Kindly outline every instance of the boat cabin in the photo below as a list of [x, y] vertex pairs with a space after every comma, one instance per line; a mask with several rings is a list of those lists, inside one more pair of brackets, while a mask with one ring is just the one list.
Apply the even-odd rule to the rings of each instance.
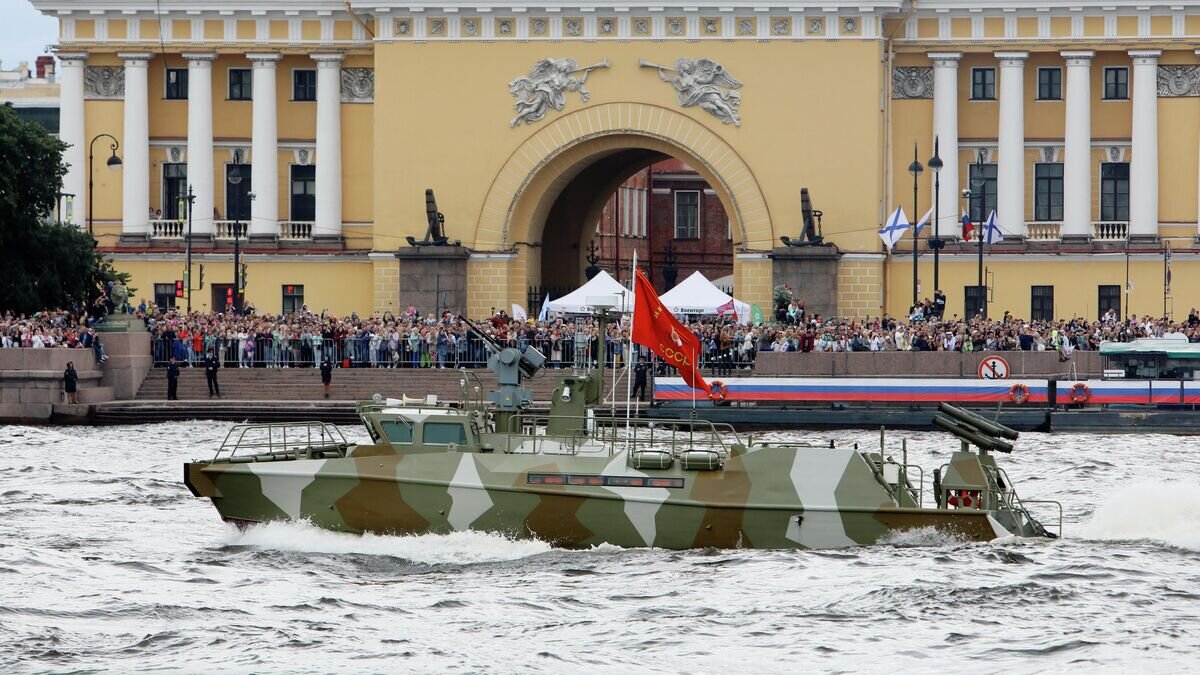
[[1200, 343], [1191, 343], [1181, 335], [1173, 337], [1139, 339], [1129, 343], [1103, 342], [1100, 347], [1105, 379], [1170, 380], [1196, 380], [1200, 374]]

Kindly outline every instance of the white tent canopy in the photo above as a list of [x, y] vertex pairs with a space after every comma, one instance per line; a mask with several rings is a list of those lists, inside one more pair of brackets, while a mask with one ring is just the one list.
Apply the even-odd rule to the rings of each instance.
[[674, 314], [704, 314], [709, 315], [718, 314], [718, 309], [728, 305], [732, 299], [739, 323], [749, 323], [751, 319], [751, 308], [749, 304], [736, 300], [718, 288], [698, 271], [661, 296], [659, 300]]
[[550, 301], [547, 305], [547, 312], [551, 314], [555, 313], [572, 314], [590, 314], [594, 311], [590, 303], [599, 296], [616, 296], [616, 304], [613, 311], [626, 312], [631, 311], [633, 303], [632, 293], [605, 271], [601, 270], [598, 274], [578, 289], [560, 298]]

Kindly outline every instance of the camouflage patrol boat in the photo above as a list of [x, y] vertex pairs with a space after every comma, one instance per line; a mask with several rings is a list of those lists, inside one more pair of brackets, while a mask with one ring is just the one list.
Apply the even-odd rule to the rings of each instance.
[[1054, 536], [1032, 516], [992, 452], [1010, 452], [1018, 433], [948, 405], [934, 422], [962, 440], [947, 463], [931, 472], [930, 486], [922, 469], [909, 464], [903, 443], [899, 461], [888, 454], [882, 431], [878, 450], [834, 443], [769, 443], [741, 437], [729, 426], [701, 421], [598, 419], [587, 408], [600, 400], [603, 370], [561, 378], [547, 414], [529, 413], [530, 393], [519, 383], [541, 370], [543, 358], [536, 350], [494, 347], [489, 362], [501, 385], [484, 400], [473, 373], [462, 371], [460, 403], [451, 406], [433, 399], [377, 399], [358, 407], [371, 443], [350, 445], [336, 427], [322, 423], [237, 425], [212, 459], [185, 464], [185, 482], [195, 496], [209, 498], [225, 520], [241, 525], [300, 518], [332, 531], [413, 534], [474, 530], [536, 538], [563, 547], [606, 545], [679, 549], [698, 547], [824, 548], [875, 544], [898, 532], [930, 528], [969, 540], [987, 541], [1000, 536]]

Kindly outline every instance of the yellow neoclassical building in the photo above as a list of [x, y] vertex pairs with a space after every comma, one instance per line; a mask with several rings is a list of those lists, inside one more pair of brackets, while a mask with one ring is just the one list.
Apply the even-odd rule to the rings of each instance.
[[[526, 300], [532, 287], [581, 283], [587, 247], [606, 199], [629, 177], [665, 156], [680, 158], [704, 177], [729, 218], [732, 239], [735, 295], [767, 307], [775, 284], [789, 282], [816, 312], [854, 316], [900, 313], [941, 286], [955, 315], [979, 308], [977, 246], [961, 239], [960, 214], [968, 209], [977, 225], [994, 210], [1005, 241], [989, 246], [985, 258], [988, 311], [1029, 317], [1095, 315], [1110, 307], [1141, 313], [1186, 312], [1200, 283], [1197, 237], [1200, 133], [1200, 3], [1195, 0], [1033, 3], [1022, 0], [833, 0], [766, 3], [538, 4], [448, 1], [423, 5], [382, 0], [30, 0], [60, 22], [61, 137], [68, 143], [66, 192], [73, 221], [89, 227], [144, 297], [170, 297], [184, 273], [189, 226], [193, 308], [221, 307], [232, 282], [234, 241], [246, 265], [245, 298], [263, 312], [304, 305], [337, 313], [464, 307], [473, 317]], [[897, 205], [914, 221], [932, 206], [936, 173], [938, 230], [945, 242], [936, 264], [924, 230], [915, 275], [910, 235], [888, 254], [878, 233]], [[801, 188], [807, 188], [821, 217], [824, 246], [787, 247], [802, 232]], [[428, 231], [425, 190], [434, 189], [448, 246], [413, 247]], [[913, 150], [922, 167], [914, 201]], [[935, 139], [943, 170], [929, 169]], [[1164, 288], [1168, 246], [1173, 288]]]

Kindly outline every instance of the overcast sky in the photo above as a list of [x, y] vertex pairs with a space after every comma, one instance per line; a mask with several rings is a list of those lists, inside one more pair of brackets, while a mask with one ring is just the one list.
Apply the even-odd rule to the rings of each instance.
[[28, 0], [0, 0], [0, 59], [4, 70], [11, 70], [16, 68], [20, 61], [28, 61], [32, 69], [37, 57], [44, 53], [46, 46], [57, 41], [57, 21], [53, 18], [45, 16], [33, 8]]

